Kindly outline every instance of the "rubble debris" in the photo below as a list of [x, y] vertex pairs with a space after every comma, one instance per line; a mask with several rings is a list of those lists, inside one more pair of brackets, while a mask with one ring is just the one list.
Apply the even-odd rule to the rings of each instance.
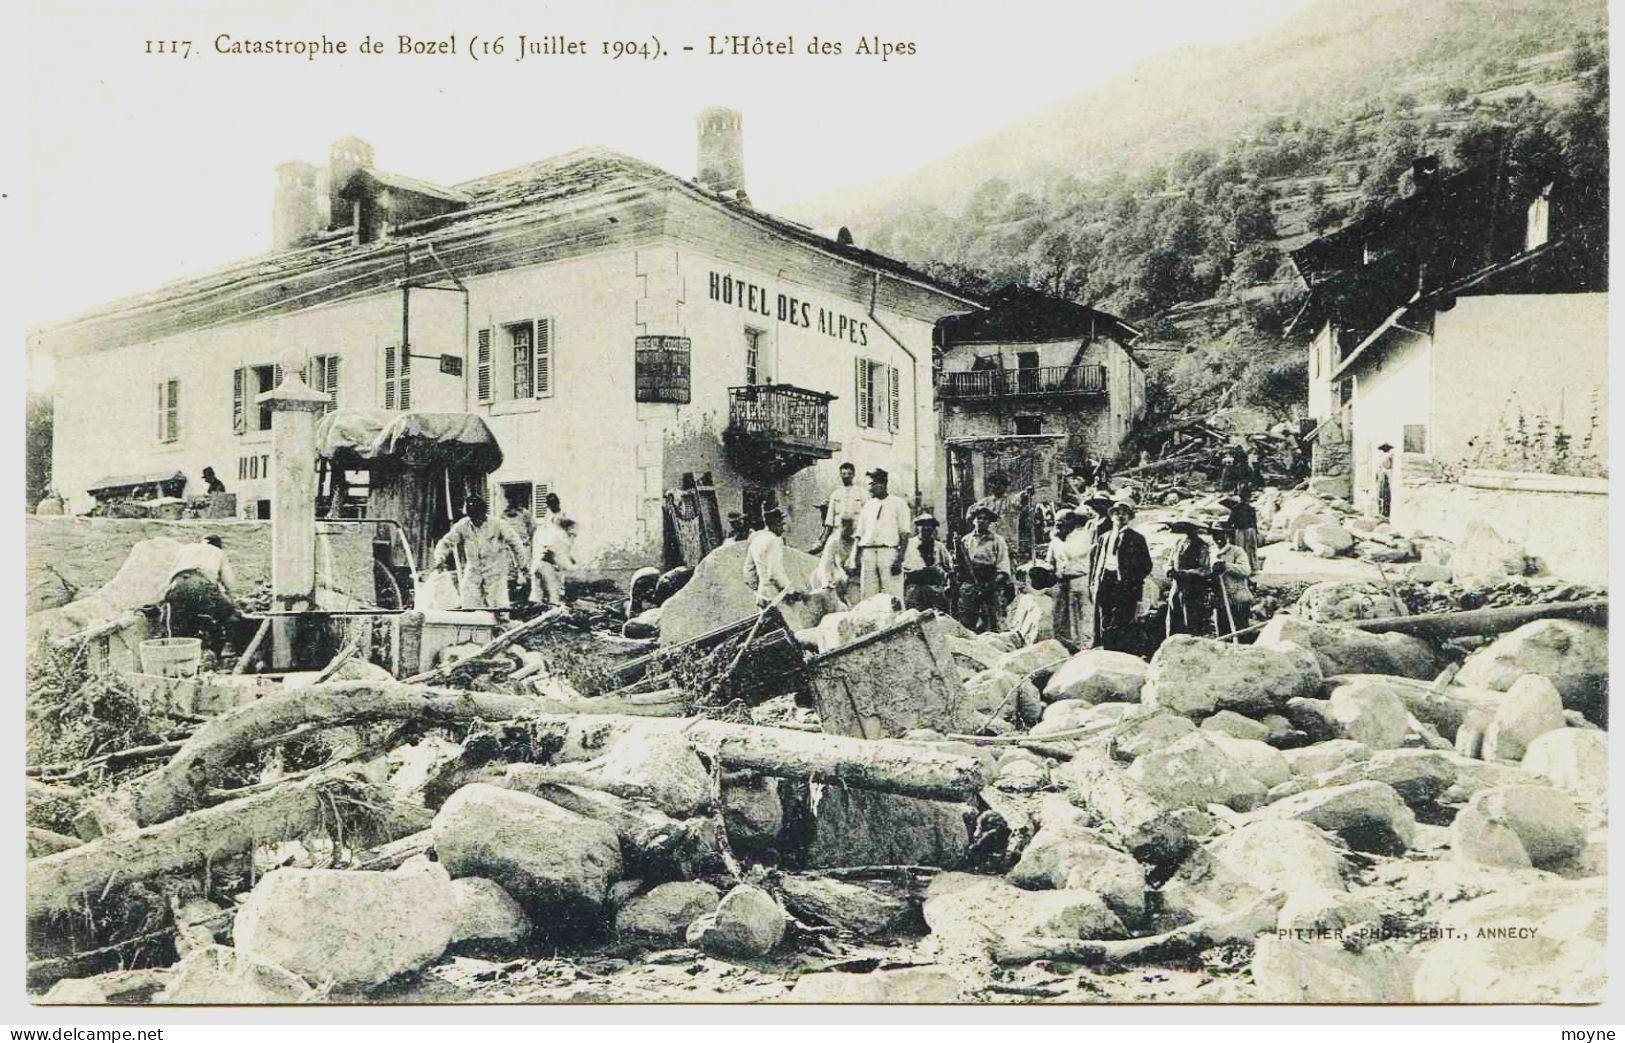
[[1607, 631], [1601, 627], [1565, 619], [1541, 619], [1517, 627], [1468, 657], [1456, 679], [1460, 684], [1507, 692], [1519, 678], [1529, 673], [1544, 676], [1558, 688], [1565, 708], [1578, 710], [1597, 723], [1606, 723], [1606, 682], [1608, 666]]
[[943, 873], [932, 881], [922, 909], [934, 943], [946, 954], [979, 956], [999, 954], [1033, 936], [1056, 937], [1071, 940], [1121, 938], [1127, 933], [1121, 921], [1099, 894], [1086, 889], [1023, 890], [999, 879], [963, 873]]
[[1259, 1001], [1277, 1003], [1341, 1003], [1392, 1004], [1413, 1002], [1412, 981], [1415, 971], [1413, 960], [1395, 953], [1368, 949], [1352, 951], [1325, 941], [1305, 941], [1294, 938], [1266, 935], [1258, 940], [1252, 964]]
[[805, 857], [809, 868], [875, 865], [923, 865], [951, 869], [963, 867], [969, 858], [971, 840], [965, 804], [917, 799], [839, 786], [826, 786], [814, 802], [814, 819]]
[[686, 934], [687, 943], [713, 956], [727, 958], [758, 959], [769, 955], [784, 939], [788, 924], [785, 913], [767, 891], [749, 884], [740, 884], [726, 894], [713, 912], [699, 915], [689, 925]]
[[296, 1004], [317, 994], [305, 979], [272, 962], [258, 958], [239, 948], [212, 946], [191, 952], [177, 965], [167, 986], [153, 998], [152, 1002], [163, 1004], [205, 1005], [210, 1004]]
[[813, 1004], [945, 1004], [964, 1001], [964, 989], [952, 972], [942, 967], [927, 966], [876, 970], [865, 973], [824, 972], [801, 975], [786, 998], [787, 1002]]
[[911, 901], [862, 884], [822, 877], [781, 874], [773, 881], [773, 889], [779, 894], [787, 908], [799, 918], [824, 924], [860, 937], [874, 937], [886, 935], [914, 916], [915, 908]]

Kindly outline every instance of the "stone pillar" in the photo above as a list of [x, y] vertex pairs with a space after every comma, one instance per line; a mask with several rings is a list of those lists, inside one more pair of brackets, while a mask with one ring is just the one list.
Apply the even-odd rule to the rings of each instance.
[[[316, 514], [316, 466], [314, 429], [318, 415], [327, 407], [329, 397], [308, 387], [303, 381], [297, 363], [285, 364], [283, 380], [277, 387], [258, 396], [257, 401], [272, 409], [272, 610], [277, 611], [305, 611], [315, 608]], [[297, 665], [295, 651], [296, 618], [275, 616], [271, 632], [273, 669], [289, 669]]]

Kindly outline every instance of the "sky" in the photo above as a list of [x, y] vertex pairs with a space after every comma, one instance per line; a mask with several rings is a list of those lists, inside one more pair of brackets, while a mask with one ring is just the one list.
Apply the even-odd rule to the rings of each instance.
[[[44, 325], [114, 298], [267, 251], [275, 165], [294, 158], [323, 164], [331, 141], [353, 133], [372, 144], [378, 168], [440, 183], [453, 183], [592, 143], [619, 149], [687, 177], [694, 173], [694, 114], [711, 104], [729, 105], [744, 114], [747, 185], [754, 205], [772, 211], [830, 190], [909, 172], [1023, 116], [1108, 79], [1145, 56], [1175, 47], [1254, 36], [1308, 6], [1311, 0], [1170, 0], [981, 3], [831, 0], [819, 4], [648, 2], [551, 3], [467, 0], [461, 3], [195, 0], [31, 0], [27, 42], [26, 322]], [[322, 58], [221, 55], [213, 42], [222, 33], [236, 39], [344, 39], [351, 52]], [[795, 55], [711, 56], [710, 36], [795, 40]], [[587, 40], [592, 58], [516, 56], [519, 35]], [[604, 40], [658, 41], [668, 54], [656, 60], [602, 57]], [[861, 37], [914, 45], [915, 54], [882, 60], [852, 53]], [[399, 36], [455, 42], [457, 54], [399, 55]], [[470, 45], [499, 37], [505, 54], [475, 60]], [[843, 44], [840, 57], [807, 54], [812, 38]], [[189, 57], [147, 51], [168, 40], [191, 42]], [[356, 48], [368, 36], [385, 42], [385, 54], [360, 54]]]

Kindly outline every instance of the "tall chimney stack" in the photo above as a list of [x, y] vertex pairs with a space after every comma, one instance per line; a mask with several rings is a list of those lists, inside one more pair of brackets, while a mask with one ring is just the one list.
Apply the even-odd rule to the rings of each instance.
[[721, 196], [748, 202], [745, 193], [742, 127], [742, 115], [736, 110], [720, 106], [705, 109], [697, 117], [697, 181], [699, 185]]
[[328, 228], [335, 229], [350, 226], [353, 216], [351, 202], [342, 198], [340, 193], [352, 175], [362, 168], [374, 166], [373, 150], [370, 145], [358, 138], [352, 136], [343, 138], [333, 143], [330, 150], [328, 169], [328, 189], [330, 201], [330, 218]]
[[294, 247], [306, 236], [321, 229], [326, 218], [317, 205], [317, 167], [299, 160], [279, 164], [275, 169], [277, 178], [273, 204], [272, 225], [272, 242], [274, 250], [281, 251]]

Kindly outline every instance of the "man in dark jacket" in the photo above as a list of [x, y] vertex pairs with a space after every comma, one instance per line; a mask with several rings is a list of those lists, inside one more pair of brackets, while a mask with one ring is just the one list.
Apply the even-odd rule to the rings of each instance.
[[1101, 530], [1091, 553], [1090, 577], [1095, 607], [1095, 647], [1127, 652], [1134, 641], [1134, 625], [1145, 582], [1153, 567], [1145, 538], [1128, 526], [1134, 515], [1134, 505], [1126, 496], [1114, 501], [1108, 513], [1112, 525]]

